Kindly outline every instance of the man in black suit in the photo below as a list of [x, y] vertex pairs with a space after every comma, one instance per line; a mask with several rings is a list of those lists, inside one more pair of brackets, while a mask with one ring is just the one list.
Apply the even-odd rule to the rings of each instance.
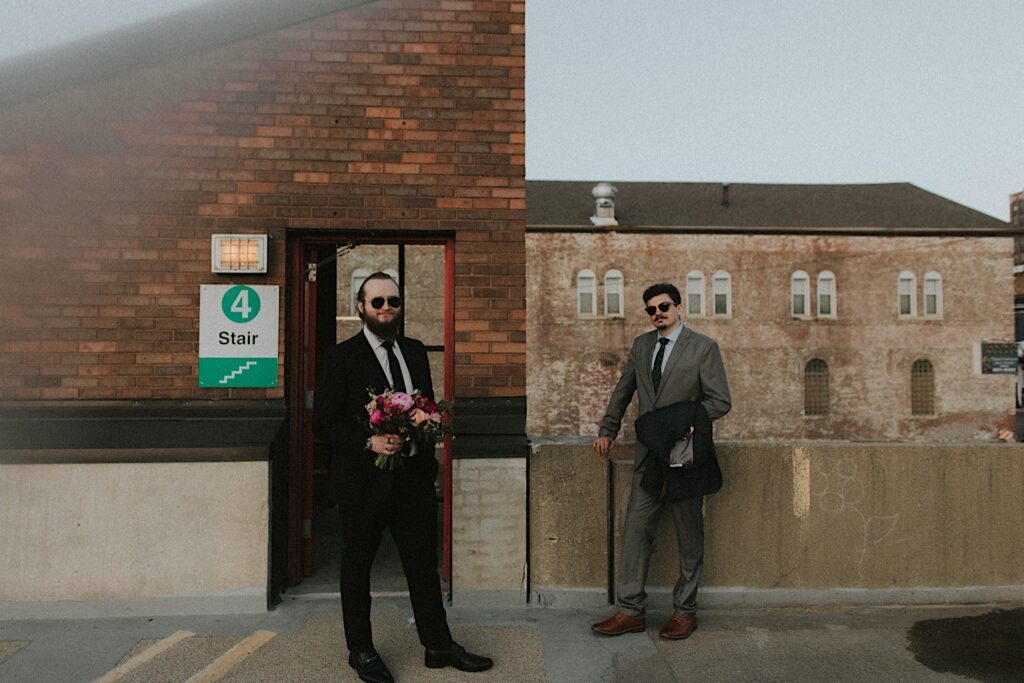
[[[338, 495], [342, 525], [341, 596], [349, 662], [363, 682], [388, 683], [394, 679], [374, 647], [370, 621], [370, 572], [385, 526], [389, 528], [397, 546], [407, 582], [420, 643], [425, 647], [425, 666], [433, 668], [452, 666], [464, 671], [482, 671], [491, 667], [492, 660], [468, 652], [452, 640], [442, 602], [436, 545], [437, 533], [437, 504], [434, 483], [439, 468], [430, 443], [407, 442], [395, 435], [371, 435], [366, 408], [371, 390], [377, 396], [388, 388], [433, 397], [431, 375], [424, 345], [418, 340], [398, 336], [402, 318], [402, 302], [396, 281], [381, 271], [368, 276], [357, 294], [357, 307], [365, 328], [331, 350], [318, 383], [315, 425], [319, 436], [331, 445], [338, 474]], [[377, 468], [374, 463], [378, 454], [397, 458], [393, 471]]]

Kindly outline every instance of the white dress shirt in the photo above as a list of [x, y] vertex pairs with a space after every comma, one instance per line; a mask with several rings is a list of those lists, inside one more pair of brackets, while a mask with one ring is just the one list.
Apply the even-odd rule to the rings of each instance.
[[[387, 350], [384, 346], [384, 341], [373, 333], [364, 325], [363, 331], [366, 338], [370, 344], [391, 386], [394, 387], [394, 380], [392, 376], [387, 354]], [[408, 394], [415, 390], [408, 367], [399, 346], [396, 342], [392, 347], [394, 353], [397, 358], [402, 371], [404, 381]]]
[[659, 334], [652, 356], [651, 369], [653, 372], [654, 364], [654, 360], [657, 356], [658, 350], [660, 346], [660, 339], [669, 339], [668, 343], [666, 344], [662, 360], [662, 375], [672, 351], [683, 329], [684, 325], [680, 323], [673, 332], [668, 335], [663, 336]]

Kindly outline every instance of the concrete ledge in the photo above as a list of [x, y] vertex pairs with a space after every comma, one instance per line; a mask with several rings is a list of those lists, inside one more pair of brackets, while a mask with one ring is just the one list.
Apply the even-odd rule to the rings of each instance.
[[267, 611], [267, 587], [260, 586], [215, 593], [143, 598], [105, 599], [76, 601], [68, 600], [0, 601], [0, 621], [54, 619], [81, 619], [154, 616], [240, 614], [253, 614]]
[[[781, 589], [738, 587], [700, 587], [698, 598], [701, 609], [746, 609], [800, 607], [902, 606], [911, 605], [964, 605], [1010, 603], [1024, 603], [1024, 585], [1006, 586], [934, 587], [920, 587], [873, 589], [847, 588], [819, 589]], [[600, 588], [554, 588], [538, 588], [531, 593], [531, 606], [559, 609], [601, 609], [609, 606], [606, 589]], [[671, 587], [648, 587], [652, 609], [671, 609]]]
[[511, 590], [483, 590], [453, 591], [451, 605], [463, 608], [515, 607], [528, 605], [529, 597], [524, 590]]
[[601, 588], [582, 588], [553, 587], [535, 589], [531, 594], [531, 603], [534, 607], [564, 609], [601, 609], [609, 606], [607, 589]]

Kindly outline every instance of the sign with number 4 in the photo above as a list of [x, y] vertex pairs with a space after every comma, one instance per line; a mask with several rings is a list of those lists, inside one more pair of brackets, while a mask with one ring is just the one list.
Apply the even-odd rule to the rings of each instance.
[[244, 387], [276, 387], [278, 383], [278, 352], [279, 286], [222, 285], [202, 285], [200, 301], [200, 331], [198, 383], [200, 387], [219, 388]]

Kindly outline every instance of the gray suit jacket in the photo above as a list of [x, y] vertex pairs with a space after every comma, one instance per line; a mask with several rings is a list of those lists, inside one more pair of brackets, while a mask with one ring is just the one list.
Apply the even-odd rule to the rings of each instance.
[[[645, 414], [680, 401], [700, 401], [712, 421], [724, 415], [731, 409], [731, 400], [724, 366], [717, 343], [713, 339], [684, 327], [666, 363], [658, 391], [655, 392], [651, 376], [651, 368], [658, 335], [657, 329], [641, 335], [635, 339], [620, 377], [613, 391], [598, 434], [614, 439], [619, 432], [623, 416], [635, 392], [639, 399], [639, 415]], [[647, 454], [647, 448], [638, 441], [636, 445], [635, 466], [639, 468]]]

